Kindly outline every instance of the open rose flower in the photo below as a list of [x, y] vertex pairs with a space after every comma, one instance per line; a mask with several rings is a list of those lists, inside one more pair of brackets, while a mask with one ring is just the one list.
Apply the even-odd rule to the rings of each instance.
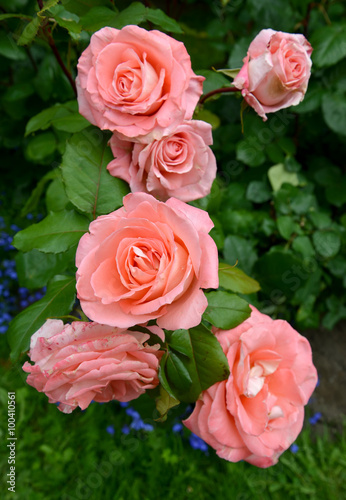
[[241, 92], [247, 103], [266, 121], [266, 113], [271, 113], [290, 106], [299, 104], [303, 99], [307, 88], [311, 70], [311, 59], [312, 47], [302, 34], [292, 34], [265, 29], [260, 32], [250, 44], [247, 55], [243, 60], [244, 64], [233, 83]]
[[213, 224], [207, 213], [173, 198], [164, 203], [145, 193], [128, 194], [124, 199], [124, 206], [112, 213], [99, 217], [89, 225], [89, 231], [80, 240], [76, 255], [77, 277], [77, 291], [81, 306], [86, 315], [94, 321], [124, 328], [156, 319], [159, 326], [171, 330], [194, 327], [199, 324], [203, 313], [207, 306], [207, 300], [201, 288], [218, 288], [218, 255], [215, 243], [208, 234]]
[[215, 329], [214, 331], [228, 359], [231, 374], [227, 380], [217, 383], [202, 393], [192, 414], [184, 423], [188, 428], [203, 439], [216, 450], [220, 457], [233, 462], [244, 460], [254, 465], [265, 468], [276, 463], [279, 457], [295, 440], [302, 429], [304, 409], [317, 383], [317, 373], [312, 361], [312, 355], [309, 342], [283, 320], [273, 320], [252, 307], [252, 314], [247, 320], [234, 329], [226, 331]]
[[[91, 401], [104, 402], [115, 400], [126, 402], [137, 398], [148, 389], [155, 388], [159, 382], [157, 373], [162, 351], [159, 351], [159, 344], [149, 346], [146, 342], [151, 335], [134, 331], [126, 331], [92, 322], [76, 322], [64, 325], [62, 321], [49, 319], [31, 338], [30, 357], [34, 365], [27, 362], [23, 365], [23, 371], [28, 372], [27, 383], [48, 396], [50, 404], [59, 402], [59, 410], [65, 413], [70, 413], [78, 406], [82, 409], [87, 408]], [[153, 333], [158, 334], [158, 327], [154, 327]]]
[[128, 138], [135, 138], [139, 141], [149, 142], [169, 133], [185, 119], [191, 118], [202, 91], [203, 77], [197, 75], [192, 71], [190, 58], [184, 44], [158, 31], [150, 31], [131, 25], [120, 30], [109, 27], [103, 28], [92, 35], [90, 44], [80, 57], [78, 64], [78, 76], [76, 80], [80, 113], [92, 123], [100, 128], [118, 132]]
[[172, 196], [185, 202], [190, 201], [206, 196], [210, 191], [212, 183], [216, 175], [216, 160], [212, 150], [208, 147], [212, 142], [211, 125], [203, 121], [189, 120], [178, 126], [173, 133], [147, 145], [120, 140], [115, 133], [110, 142], [113, 154], [115, 158], [107, 167], [111, 175], [122, 178], [129, 183], [132, 192], [147, 192], [159, 199], [164, 201]]

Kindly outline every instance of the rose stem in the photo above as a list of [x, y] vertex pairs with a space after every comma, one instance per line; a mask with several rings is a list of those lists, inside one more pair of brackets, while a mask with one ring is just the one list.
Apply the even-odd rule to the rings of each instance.
[[214, 95], [220, 94], [221, 93], [240, 92], [240, 89], [239, 89], [235, 87], [225, 87], [211, 91], [200, 98], [199, 104], [201, 105], [208, 99]]
[[[62, 69], [64, 73], [68, 79], [75, 94], [77, 97], [77, 91], [75, 82], [71, 74], [65, 65], [55, 44], [51, 31], [50, 27], [46, 25], [42, 26], [43, 34], [45, 34], [49, 45], [58, 63]], [[39, 8], [42, 10], [43, 8], [43, 4], [42, 0], [37, 0]]]

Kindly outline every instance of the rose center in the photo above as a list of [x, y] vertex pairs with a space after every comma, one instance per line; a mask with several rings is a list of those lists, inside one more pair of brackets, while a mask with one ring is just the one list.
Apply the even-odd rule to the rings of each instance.
[[280, 362], [279, 360], [265, 360], [263, 361], [255, 361], [255, 362], [249, 372], [246, 380], [245, 381], [244, 395], [249, 398], [255, 397], [262, 389], [266, 379], [266, 376], [270, 375], [274, 373], [278, 367]]
[[130, 276], [135, 282], [139, 284], [143, 284], [147, 283], [153, 279], [156, 275], [160, 265], [160, 255], [154, 250], [134, 245], [130, 247], [128, 256], [127, 263], [128, 272]]

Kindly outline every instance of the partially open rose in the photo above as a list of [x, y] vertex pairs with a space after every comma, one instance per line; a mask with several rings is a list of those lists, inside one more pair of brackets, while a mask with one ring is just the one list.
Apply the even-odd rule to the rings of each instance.
[[302, 34], [292, 34], [265, 29], [260, 32], [250, 44], [247, 55], [243, 60], [244, 64], [233, 83], [237, 88], [242, 90], [242, 94], [248, 104], [266, 121], [266, 113], [274, 112], [300, 103], [304, 97], [310, 76], [311, 70], [311, 59], [312, 47]]
[[[31, 338], [30, 357], [35, 364], [25, 363], [22, 370], [28, 372], [27, 383], [47, 395], [51, 403], [59, 403], [59, 410], [65, 413], [70, 413], [78, 406], [84, 410], [92, 400], [103, 402], [114, 400], [126, 402], [138, 397], [148, 389], [158, 386], [158, 367], [162, 353], [159, 349], [159, 344], [151, 346], [146, 343], [150, 335], [138, 332], [122, 330], [91, 322], [75, 322], [64, 325], [62, 321], [49, 319]], [[157, 334], [159, 329], [155, 326], [153, 333]]]
[[159, 327], [171, 330], [194, 327], [199, 324], [203, 313], [207, 306], [207, 300], [201, 288], [218, 288], [218, 256], [216, 244], [208, 234], [213, 224], [207, 213], [173, 198], [164, 203], [145, 193], [135, 193], [125, 196], [123, 207], [107, 215], [101, 216], [90, 224], [89, 231], [80, 240], [76, 255], [77, 277], [77, 291], [82, 309], [89, 318], [100, 323], [125, 328], [152, 320], [156, 320]]
[[252, 314], [247, 320], [234, 329], [226, 331], [213, 329], [228, 359], [231, 374], [227, 380], [217, 383], [202, 393], [192, 414], [184, 423], [190, 430], [199, 436], [215, 449], [220, 457], [233, 462], [244, 460], [254, 465], [264, 468], [275, 464], [280, 456], [295, 440], [303, 427], [304, 409], [317, 383], [317, 373], [312, 361], [311, 349], [308, 341], [283, 320], [273, 320], [252, 307]]
[[203, 77], [198, 76], [192, 71], [190, 58], [183, 43], [179, 42], [165, 34], [158, 31], [147, 31], [136, 26], [129, 25], [119, 30], [107, 26], [92, 35], [90, 44], [80, 57], [78, 64], [78, 76], [76, 80], [80, 113], [92, 123], [100, 128], [115, 131], [127, 138], [134, 138], [138, 141], [149, 142], [169, 133], [185, 119], [191, 118], [202, 91]]
[[189, 120], [178, 126], [173, 133], [147, 145], [125, 141], [118, 138], [115, 133], [111, 139], [110, 143], [115, 159], [106, 167], [113, 176], [122, 178], [129, 183], [132, 192], [147, 192], [159, 199], [165, 201], [171, 196], [186, 202], [201, 198], [209, 194], [212, 183], [216, 175], [216, 160], [212, 150], [208, 147], [212, 142], [211, 125], [203, 121]]

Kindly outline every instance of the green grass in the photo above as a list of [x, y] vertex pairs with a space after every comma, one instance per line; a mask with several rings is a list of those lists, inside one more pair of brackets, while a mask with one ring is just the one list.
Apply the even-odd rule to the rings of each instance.
[[[16, 474], [16, 495], [8, 491], [3, 480], [1, 498], [5, 500], [16, 498], [26, 500], [141, 500], [230, 499], [234, 500], [303, 499], [339, 500], [346, 497], [346, 431], [332, 442], [326, 433], [321, 437], [311, 435], [312, 429], [306, 428], [297, 440], [300, 449], [294, 455], [289, 449], [281, 458], [278, 465], [268, 469], [258, 469], [246, 463], [233, 464], [219, 459], [211, 448], [208, 456], [190, 447], [187, 437], [173, 434], [170, 427], [152, 421], [156, 431], [149, 433], [134, 433], [127, 435], [121, 433], [122, 426], [131, 420], [117, 403], [102, 404], [93, 403], [84, 413], [78, 410], [69, 415], [61, 414], [55, 405], [48, 404], [47, 398], [27, 385], [16, 390], [16, 429], [17, 439]], [[7, 434], [7, 390], [0, 389], [1, 416], [0, 432], [1, 444], [1, 477], [5, 478], [8, 471], [6, 442]], [[105, 429], [110, 425], [114, 426], [115, 433], [112, 437]], [[142, 416], [147, 412], [143, 406]]]

